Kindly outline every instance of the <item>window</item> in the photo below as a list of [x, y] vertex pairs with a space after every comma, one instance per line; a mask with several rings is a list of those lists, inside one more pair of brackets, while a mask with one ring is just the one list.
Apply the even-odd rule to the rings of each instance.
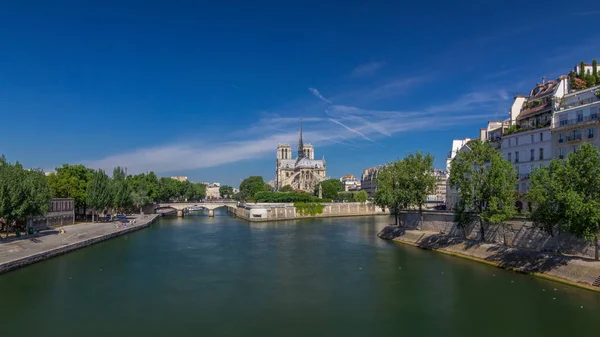
[[574, 130], [573, 133], [573, 139], [581, 139], [581, 131], [579, 130]]
[[559, 153], [559, 158], [562, 159], [564, 158], [564, 148], [559, 148], [558, 155]]
[[508, 145], [510, 148], [511, 144], [511, 139], [508, 139], [508, 144], [510, 145]]
[[589, 128], [588, 131], [588, 138], [594, 138], [595, 134], [595, 130], [593, 128]]
[[515, 163], [518, 163], [519, 161], [519, 153], [517, 150], [515, 153]]
[[535, 153], [534, 149], [531, 149], [530, 152], [530, 161], [534, 161], [535, 160], [534, 156], [535, 157], [534, 151]]
[[559, 125], [562, 126], [568, 125], [568, 118], [567, 120], [568, 115], [566, 114], [562, 114], [564, 115], [559, 116]]
[[540, 133], [540, 142], [543, 142], [543, 133]]
[[543, 160], [544, 158], [544, 150], [543, 148], [539, 148], [539, 160]]
[[517, 147], [519, 144], [519, 137], [516, 137], [515, 140], [516, 143], [515, 144]]
[[512, 162], [511, 155], [513, 153], [508, 153], [507, 156], [507, 160], [510, 162]]
[[559, 143], [564, 143], [565, 139], [564, 135], [563, 134], [559, 134]]
[[534, 143], [534, 136], [532, 133], [531, 138], [531, 143]]
[[576, 112], [577, 117], [577, 121], [578, 123], [583, 122], [583, 112], [584, 111], [580, 110]]

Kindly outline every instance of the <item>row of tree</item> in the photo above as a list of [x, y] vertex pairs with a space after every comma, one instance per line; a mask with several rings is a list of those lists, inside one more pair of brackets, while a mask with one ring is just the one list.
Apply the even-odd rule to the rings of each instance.
[[[65, 165], [56, 169], [56, 173], [52, 173], [47, 176], [47, 180], [52, 192], [52, 197], [63, 198], [69, 197], [74, 199], [77, 213], [86, 214], [88, 208], [100, 211], [110, 208], [121, 211], [126, 209], [137, 208], [152, 202], [163, 202], [204, 199], [206, 195], [206, 185], [199, 183], [192, 183], [188, 181], [181, 181], [165, 177], [158, 178], [153, 172], [127, 176], [122, 168], [118, 167], [114, 169], [111, 178], [103, 170], [94, 170], [81, 165]], [[221, 186], [222, 191], [232, 195], [232, 188], [228, 186]]]
[[[553, 236], [561, 232], [567, 232], [575, 236], [583, 238], [595, 244], [595, 258], [599, 259], [600, 213], [600, 151], [593, 145], [585, 143], [565, 159], [554, 159], [549, 166], [534, 169], [530, 176], [530, 191], [521, 197], [532, 201], [532, 208], [528, 216], [536, 226]], [[516, 205], [519, 195], [517, 174], [512, 164], [503, 158], [501, 154], [487, 143], [473, 141], [468, 144], [470, 150], [459, 152], [451, 163], [450, 184], [457, 189], [459, 200], [454, 212], [457, 225], [464, 228], [478, 222], [481, 240], [485, 240], [485, 229], [488, 224], [504, 225], [518, 213]]]
[[[350, 192], [344, 192], [342, 182], [336, 179], [328, 179], [323, 181], [314, 188], [313, 195], [300, 191], [294, 191], [293, 187], [289, 185], [285, 185], [277, 191], [273, 191], [273, 187], [265, 182], [261, 176], [250, 176], [242, 181], [240, 185], [240, 190], [237, 196], [238, 200], [253, 202], [300, 202], [337, 201], [346, 201], [365, 202], [368, 197], [366, 191]], [[318, 198], [320, 193], [322, 198]]]
[[18, 162], [13, 164], [7, 161], [4, 156], [0, 156], [0, 221], [2, 224], [2, 230], [8, 232], [11, 227], [21, 228], [24, 227], [28, 218], [45, 214], [48, 210], [50, 205], [51, 193], [49, 186], [41, 170], [26, 170]]

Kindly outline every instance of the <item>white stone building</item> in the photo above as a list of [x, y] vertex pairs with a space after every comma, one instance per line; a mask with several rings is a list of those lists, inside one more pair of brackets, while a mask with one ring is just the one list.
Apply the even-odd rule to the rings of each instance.
[[314, 159], [314, 147], [310, 144], [304, 144], [302, 136], [302, 125], [300, 125], [300, 133], [298, 146], [297, 159], [292, 158], [292, 151], [290, 145], [286, 144], [279, 144], [277, 148], [276, 171], [275, 177], [276, 183], [275, 188], [278, 190], [289, 184], [294, 190], [299, 190], [309, 192], [313, 192], [315, 187], [326, 178], [326, 166], [325, 159], [320, 160]]
[[436, 187], [434, 193], [427, 196], [427, 202], [445, 204], [446, 200], [448, 175], [447, 171], [440, 170], [435, 168], [432, 173], [436, 178]]
[[362, 174], [361, 179], [361, 189], [367, 192], [369, 198], [374, 198], [377, 190], [377, 184], [376, 180], [378, 172], [384, 166], [380, 165], [365, 169]]
[[356, 191], [360, 189], [361, 187], [361, 181], [354, 176], [350, 174], [349, 174], [340, 178], [341, 183], [342, 181], [344, 191]]
[[528, 97], [516, 96], [511, 107], [510, 118], [511, 127], [504, 131], [500, 150], [505, 159], [513, 163], [519, 179], [518, 187], [519, 197], [517, 204], [518, 209], [528, 210], [530, 206], [529, 201], [525, 200], [525, 195], [529, 190], [529, 177], [534, 168], [548, 165], [552, 157], [551, 123], [554, 111], [558, 106], [561, 99], [568, 91], [568, 80], [566, 76], [562, 76], [556, 80], [545, 82], [536, 85], [531, 91]]
[[[472, 139], [468, 138], [463, 139], [457, 139], [453, 140], [451, 149], [446, 160], [446, 172], [449, 178], [450, 172], [451, 163], [454, 158], [460, 151], [464, 151], [468, 149], [467, 144]], [[450, 210], [454, 208], [458, 202], [458, 191], [450, 186], [450, 182], [448, 178], [446, 181], [446, 193], [445, 200], [447, 209]]]

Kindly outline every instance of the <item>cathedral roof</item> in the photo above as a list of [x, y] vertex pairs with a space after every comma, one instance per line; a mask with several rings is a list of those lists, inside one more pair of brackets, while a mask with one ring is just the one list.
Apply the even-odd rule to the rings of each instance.
[[288, 168], [292, 169], [299, 168], [324, 168], [325, 165], [323, 160], [319, 160], [304, 158], [298, 159], [284, 159], [279, 161], [279, 168]]

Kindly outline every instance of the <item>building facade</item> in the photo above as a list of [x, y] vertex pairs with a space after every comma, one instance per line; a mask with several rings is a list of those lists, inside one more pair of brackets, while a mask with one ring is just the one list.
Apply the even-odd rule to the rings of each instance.
[[554, 117], [552, 129], [552, 149], [554, 158], [565, 158], [570, 153], [576, 151], [579, 146], [585, 142], [588, 142], [600, 148], [600, 141], [598, 136], [600, 131], [599, 119], [600, 107], [600, 86], [595, 86], [590, 88], [572, 92], [566, 95], [557, 110]]
[[[469, 137], [464, 139], [457, 139], [453, 140], [451, 149], [446, 160], [446, 173], [449, 178], [451, 163], [455, 156], [460, 152], [468, 149], [467, 145], [471, 140]], [[449, 211], [454, 208], [458, 202], [458, 191], [450, 185], [449, 179], [446, 179], [446, 186], [445, 201], [446, 207]]]
[[75, 213], [74, 198], [53, 198], [51, 200], [48, 213], [42, 216], [33, 217], [27, 221], [27, 227], [31, 227], [37, 230], [44, 229], [56, 226], [70, 225], [75, 223]]
[[361, 189], [367, 192], [369, 198], [374, 198], [377, 190], [377, 183], [376, 179], [379, 171], [383, 166], [379, 165], [381, 166], [376, 166], [365, 169], [362, 174], [361, 179]]
[[339, 180], [342, 182], [344, 191], [356, 191], [360, 189], [361, 187], [361, 181], [354, 176], [350, 174], [344, 176]]
[[427, 196], [427, 202], [434, 203], [439, 203], [444, 204], [446, 203], [447, 183], [448, 178], [448, 174], [446, 171], [435, 169], [432, 174], [436, 177], [436, 184], [434, 193]]
[[171, 177], [171, 179], [176, 180], [182, 182], [188, 181], [188, 177], [184, 176], [175, 176]]
[[276, 161], [275, 188], [278, 190], [289, 184], [293, 189], [312, 193], [317, 185], [326, 178], [326, 166], [325, 159], [320, 160], [314, 159], [314, 148], [312, 144], [303, 144], [302, 125], [300, 125], [300, 132], [297, 153], [297, 158], [292, 158], [292, 151], [290, 145], [286, 144], [279, 144], [277, 148]]

